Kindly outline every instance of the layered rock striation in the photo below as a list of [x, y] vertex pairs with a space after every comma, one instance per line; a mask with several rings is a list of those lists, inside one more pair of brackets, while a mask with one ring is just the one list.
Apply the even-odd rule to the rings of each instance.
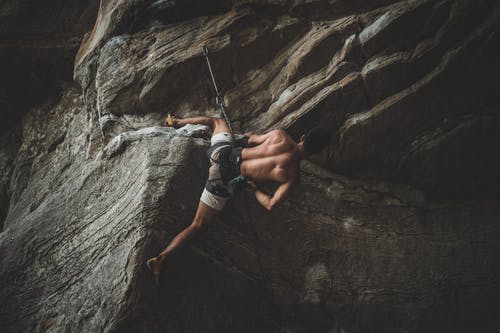
[[[175, 1], [113, 0], [100, 2], [50, 2], [45, 10], [41, 5], [0, 1], [0, 50], [8, 74], [0, 79], [3, 116], [0, 156], [0, 282], [0, 327], [7, 332], [226, 332], [393, 332], [494, 331], [499, 329], [500, 274], [499, 133], [500, 5], [494, 1], [451, 0], [375, 1]], [[201, 47], [207, 46], [237, 132], [284, 128], [295, 137], [317, 124], [330, 129], [333, 139], [326, 152], [301, 164], [301, 183], [283, 205], [270, 213], [259, 206], [250, 192], [239, 193], [199, 240], [169, 263], [162, 280], [165, 287], [157, 291], [144, 263], [192, 220], [207, 174], [208, 129], [197, 125], [176, 130], [160, 126], [167, 112], [182, 116], [218, 113]], [[17, 26], [20, 17], [28, 14], [37, 19]]]

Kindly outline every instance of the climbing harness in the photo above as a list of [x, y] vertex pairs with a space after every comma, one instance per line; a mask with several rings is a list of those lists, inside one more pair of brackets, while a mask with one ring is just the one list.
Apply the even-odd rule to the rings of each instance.
[[212, 82], [216, 96], [216, 103], [217, 103], [226, 122], [230, 131], [231, 137], [234, 143], [235, 137], [234, 139], [234, 134], [229, 116], [228, 115], [226, 107], [224, 103], [224, 99], [222, 95], [218, 89], [216, 81], [213, 73], [211, 64], [208, 55], [208, 50], [207, 46], [203, 46], [203, 53], [205, 57], [211, 77]]
[[[207, 151], [207, 157], [214, 163], [219, 165], [220, 178], [216, 178], [208, 179], [206, 185], [207, 190], [212, 193], [223, 197], [227, 197], [243, 188], [247, 182], [245, 177], [240, 174], [240, 168], [242, 147], [231, 145], [226, 142], [218, 142], [210, 147]], [[212, 154], [220, 148], [217, 158], [213, 158]], [[226, 186], [221, 186], [216, 182], [221, 181]]]

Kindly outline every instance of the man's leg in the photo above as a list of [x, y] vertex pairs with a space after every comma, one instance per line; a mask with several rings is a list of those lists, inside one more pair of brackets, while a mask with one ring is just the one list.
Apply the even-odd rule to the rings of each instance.
[[[157, 280], [159, 284], [160, 267], [162, 263], [168, 259], [168, 257], [187, 245], [205, 228], [207, 223], [215, 217], [219, 211], [211, 207], [200, 201], [194, 218], [190, 226], [189, 226], [179, 233], [158, 256], [148, 259], [146, 263], [148, 267], [152, 270]], [[178, 128], [190, 124], [199, 124], [211, 127], [213, 131], [212, 135], [222, 132], [229, 132], [229, 129], [224, 119], [205, 116], [198, 116], [200, 117], [180, 118], [173, 118], [173, 127]]]
[[217, 215], [218, 211], [212, 208], [200, 201], [198, 207], [196, 214], [190, 226], [189, 226], [179, 233], [160, 254], [156, 257], [151, 258], [147, 260], [147, 266], [150, 268], [157, 279], [157, 283], [159, 283], [160, 267], [173, 254], [184, 248], [202, 231], [206, 228], [206, 224], [208, 223]]
[[214, 130], [212, 135], [216, 134], [220, 132], [230, 132], [229, 128], [223, 118], [219, 118], [204, 116], [196, 116], [198, 117], [180, 118], [173, 118], [173, 127], [178, 128], [184, 126], [188, 124], [198, 124], [208, 126]]

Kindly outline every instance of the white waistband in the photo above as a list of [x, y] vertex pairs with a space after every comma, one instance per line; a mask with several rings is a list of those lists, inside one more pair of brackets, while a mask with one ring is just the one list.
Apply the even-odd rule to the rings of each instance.
[[220, 132], [218, 133], [217, 133], [211, 137], [211, 145], [213, 145], [219, 142], [227, 142], [232, 143], [232, 141], [230, 133], [226, 132]]

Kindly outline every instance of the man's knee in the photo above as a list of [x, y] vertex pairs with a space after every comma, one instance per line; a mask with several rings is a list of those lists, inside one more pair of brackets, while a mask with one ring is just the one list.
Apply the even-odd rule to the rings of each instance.
[[202, 218], [196, 217], [193, 221], [191, 225], [191, 227], [194, 231], [198, 233], [202, 231], [206, 228], [206, 220]]

